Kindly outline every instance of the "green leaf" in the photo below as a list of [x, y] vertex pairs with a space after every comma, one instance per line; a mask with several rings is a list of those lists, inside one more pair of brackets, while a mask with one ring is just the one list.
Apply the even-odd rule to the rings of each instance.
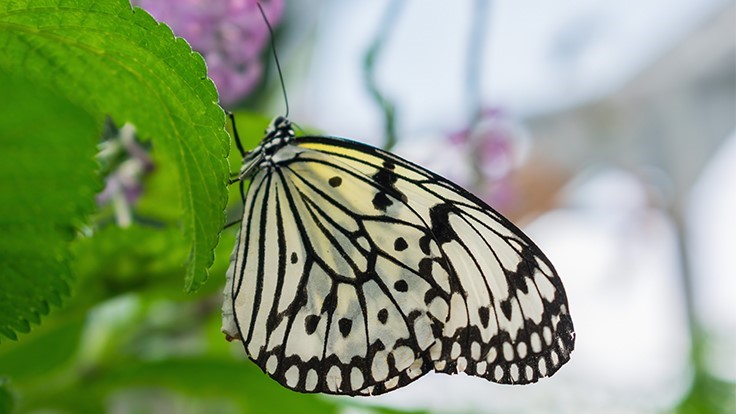
[[16, 334], [29, 332], [31, 323], [38, 324], [42, 315], [47, 315], [51, 304], [58, 306], [69, 293], [70, 273], [68, 244], [75, 235], [75, 228], [93, 209], [93, 196], [100, 186], [95, 171], [95, 145], [101, 126], [88, 114], [65, 99], [0, 70], [0, 90], [4, 91], [0, 103], [0, 153], [3, 157], [0, 168], [0, 335], [16, 340]]
[[77, 288], [82, 293], [73, 300], [73, 304], [86, 308], [108, 298], [137, 291], [145, 291], [149, 294], [159, 291], [168, 298], [184, 296], [180, 288], [181, 265], [187, 250], [176, 230], [167, 228], [158, 229], [134, 225], [127, 228], [108, 226], [97, 232], [93, 238], [80, 239], [73, 245], [73, 251], [76, 257], [73, 268], [79, 280]]
[[194, 291], [207, 279], [207, 268], [213, 263], [213, 250], [224, 222], [223, 212], [226, 204], [226, 185], [229, 169], [226, 158], [229, 148], [229, 140], [224, 128], [225, 119], [213, 84], [206, 76], [206, 67], [202, 58], [182, 38], [175, 38], [169, 27], [158, 23], [143, 10], [131, 8], [127, 0], [17, 0], [0, 3], [0, 68], [21, 73], [33, 81], [50, 86], [92, 113], [111, 115], [118, 125], [128, 121], [135, 125], [140, 136], [152, 138], [157, 152], [171, 161], [178, 173], [178, 185], [183, 213], [181, 224], [185, 241], [190, 245], [185, 285], [187, 291]]
[[39, 383], [47, 386], [57, 373], [73, 363], [79, 347], [81, 333], [84, 327], [85, 319], [84, 314], [69, 315], [63, 318], [56, 318], [57, 313], [47, 323], [32, 332], [20, 342], [6, 344], [0, 348], [0, 375], [7, 375], [12, 378], [18, 389], [30, 383]]
[[8, 381], [4, 378], [0, 378], [0, 414], [9, 413], [13, 412], [14, 403], [14, 399], [12, 394], [8, 386]]

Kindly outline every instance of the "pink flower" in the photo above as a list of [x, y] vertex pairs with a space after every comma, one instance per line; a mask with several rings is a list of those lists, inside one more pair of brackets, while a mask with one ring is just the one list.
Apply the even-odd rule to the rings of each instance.
[[509, 180], [510, 173], [522, 163], [528, 149], [528, 137], [524, 127], [500, 109], [492, 108], [483, 111], [478, 120], [469, 127], [451, 134], [447, 137], [450, 143], [465, 153], [470, 165], [471, 176], [462, 181], [469, 183], [469, 189], [491, 205], [502, 211], [514, 202], [515, 195]]
[[[208, 73], [217, 86], [222, 105], [231, 105], [248, 95], [260, 81], [262, 73], [261, 53], [268, 40], [269, 32], [258, 8], [256, 0], [222, 0], [218, 1], [198, 0], [136, 0], [135, 2], [150, 13], [157, 19], [169, 25], [177, 36], [185, 38], [193, 48], [203, 55], [208, 65]], [[284, 0], [261, 0], [260, 2], [271, 25], [275, 26], [281, 19], [284, 8]]]

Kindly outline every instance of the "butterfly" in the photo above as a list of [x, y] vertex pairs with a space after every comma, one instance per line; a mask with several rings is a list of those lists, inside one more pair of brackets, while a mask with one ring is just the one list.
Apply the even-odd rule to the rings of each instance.
[[[554, 374], [570, 357], [575, 337], [564, 288], [551, 262], [525, 234], [483, 201], [447, 179], [391, 153], [348, 139], [324, 136], [296, 136], [289, 120], [280, 116], [272, 121], [258, 147], [246, 153], [238, 178], [244, 203], [242, 222], [228, 271], [223, 306], [223, 330], [229, 339], [241, 340], [248, 356], [269, 376], [288, 388], [300, 392], [375, 396], [401, 387], [432, 371], [449, 374], [463, 373], [503, 384], [526, 384]], [[245, 179], [251, 179], [247, 191], [242, 190]]]

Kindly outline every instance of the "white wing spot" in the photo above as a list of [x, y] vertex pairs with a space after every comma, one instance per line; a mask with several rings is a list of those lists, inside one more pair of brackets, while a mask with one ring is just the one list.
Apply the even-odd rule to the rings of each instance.
[[305, 385], [305, 390], [309, 391], [313, 391], [316, 387], [318, 382], [318, 376], [316, 370], [312, 369], [309, 369], [306, 376]]
[[512, 379], [513, 382], [517, 382], [519, 379], [519, 369], [518, 365], [514, 363], [515, 364], [511, 364], [510, 369], [510, 375]]
[[456, 368], [458, 373], [462, 372], [466, 372], [465, 371], [467, 367], [467, 360], [465, 357], [461, 357], [457, 359], [457, 361]]
[[467, 311], [466, 304], [463, 297], [460, 293], [453, 293], [450, 299], [449, 319], [445, 323], [444, 329], [447, 336], [450, 337], [459, 329], [467, 326], [468, 323], [467, 318]]
[[394, 357], [395, 367], [400, 371], [402, 371], [408, 367], [414, 362], [415, 358], [413, 350], [409, 347], [406, 346], [396, 347], [392, 353]]
[[546, 362], [544, 358], [540, 358], [538, 361], [538, 370], [541, 376], [546, 376], [547, 372]]
[[421, 359], [417, 359], [407, 371], [407, 375], [412, 379], [416, 378], [422, 374], [422, 365], [423, 361]]
[[273, 374], [276, 370], [278, 366], [278, 359], [275, 355], [271, 355], [268, 359], [266, 365], [266, 369], [269, 374], [273, 375]]
[[366, 251], [369, 251], [370, 249], [370, 244], [366, 238], [362, 236], [356, 239], [357, 244]]
[[441, 357], [442, 351], [442, 342], [438, 339], [431, 347], [429, 352], [430, 356], [431, 359], [435, 361], [439, 359]]
[[459, 343], [458, 342], [454, 342], [452, 346], [450, 356], [453, 360], [459, 357], [461, 352], [461, 347]]
[[446, 361], [445, 360], [435, 361], [435, 370], [439, 371], [443, 371], [445, 369], [446, 365]]
[[494, 379], [495, 377], [496, 381], [500, 381], [502, 378], [504, 374], [504, 372], [503, 368], [499, 365], [498, 364], [495, 368], [494, 373]]
[[552, 343], [552, 334], [551, 330], [549, 326], [545, 326], [543, 329], [543, 334], [544, 340], [547, 345], [551, 345]]
[[559, 357], [556, 351], [551, 351], [550, 355], [552, 363], [553, 366], [557, 366], [559, 362]]
[[538, 266], [541, 271], [547, 275], [552, 275], [552, 271], [551, 270], [544, 261], [537, 257], [536, 260]]
[[384, 385], [385, 385], [386, 389], [390, 389], [395, 388], [398, 384], [399, 380], [399, 376], [394, 376], [396, 377], [393, 377], [387, 381], [386, 381]]
[[527, 351], [527, 346], [525, 342], [519, 342], [517, 346], [517, 351], [518, 357], [522, 359], [526, 357]]
[[374, 355], [371, 367], [371, 374], [372, 378], [376, 381], [382, 381], [386, 379], [388, 375], [389, 367], [388, 369], [387, 356], [384, 351], [380, 351]]
[[427, 317], [420, 317], [415, 320], [413, 326], [414, 336], [417, 343], [422, 349], [426, 349], [434, 343], [435, 339], [432, 331], [432, 327], [430, 323], [430, 319]]
[[514, 357], [514, 353], [512, 345], [508, 342], [503, 343], [503, 354], [504, 358], [508, 361], [510, 361], [515, 358]]
[[474, 360], [478, 360], [480, 357], [481, 348], [480, 344], [476, 341], [474, 341], [471, 345], [471, 358]]
[[351, 371], [350, 378], [350, 383], [353, 390], [357, 390], [361, 388], [363, 385], [364, 381], [364, 377], [362, 371], [357, 367], [353, 367]]
[[342, 377], [340, 369], [338, 366], [332, 366], [329, 370], [325, 379], [328, 389], [334, 392], [338, 391], [340, 386], [342, 382]]
[[534, 277], [534, 281], [541, 296], [549, 302], [553, 301], [555, 297], [555, 288], [550, 281], [549, 278], [539, 271], [536, 271]]
[[477, 374], [482, 375], [484, 375], [486, 371], [487, 367], [487, 363], [484, 361], [482, 361], [476, 364], [476, 370]]
[[297, 366], [293, 365], [286, 371], [285, 376], [286, 384], [290, 387], [294, 387], [298, 384], [299, 378], [299, 370]]
[[534, 373], [533, 369], [530, 365], [526, 365], [525, 369], [526, 377], [527, 380], [532, 380], [533, 378]]
[[497, 357], [497, 351], [496, 347], [491, 347], [487, 355], [486, 360], [490, 363], [494, 362]]
[[508, 241], [509, 245], [513, 247], [516, 252], [523, 250], [523, 246], [515, 239], [509, 239]]
[[531, 348], [534, 353], [539, 353], [541, 350], [542, 345], [540, 336], [537, 332], [533, 332], [531, 336]]
[[429, 314], [441, 321], [443, 321], [447, 319], [448, 312], [449, 310], [447, 302], [440, 298], [436, 296], [432, 301], [429, 306], [428, 311], [429, 309]]

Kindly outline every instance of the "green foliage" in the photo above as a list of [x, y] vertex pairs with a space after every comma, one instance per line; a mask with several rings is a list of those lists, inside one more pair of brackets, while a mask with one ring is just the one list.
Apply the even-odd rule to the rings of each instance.
[[68, 296], [70, 276], [68, 245], [75, 235], [75, 227], [93, 208], [93, 195], [100, 188], [95, 169], [95, 143], [99, 134], [98, 123], [85, 112], [65, 99], [20, 78], [0, 71], [0, 88], [3, 92], [3, 98], [0, 102], [0, 151], [4, 158], [0, 165], [0, 273], [0, 337], [16, 338], [15, 332], [29, 332], [31, 323], [39, 323], [40, 317], [49, 313], [50, 304], [61, 306], [62, 297]]
[[[239, 186], [228, 187], [228, 141], [223, 114], [201, 56], [146, 13], [121, 0], [17, 0], [0, 2], [0, 169], [0, 336], [19, 340], [0, 343], [0, 413], [51, 412], [69, 413], [128, 412], [222, 412], [242, 413], [278, 412], [337, 413], [341, 400], [294, 393], [276, 384], [245, 358], [241, 343], [228, 343], [220, 332], [221, 292], [236, 229], [222, 230], [226, 211], [229, 222], [239, 218], [241, 207]], [[105, 114], [117, 124], [133, 123], [140, 138], [151, 141], [154, 170], [142, 179], [143, 194], [133, 207], [134, 224], [124, 229], [109, 224], [109, 210], [94, 213], [94, 195], [102, 189], [103, 167], [94, 160]], [[236, 115], [245, 148], [256, 146], [269, 119], [244, 113]], [[204, 286], [208, 267], [217, 280]], [[242, 162], [236, 151], [229, 156], [233, 166]]]
[[193, 292], [204, 282], [223, 223], [226, 196], [228, 138], [223, 126], [224, 117], [201, 56], [193, 52], [184, 40], [175, 38], [169, 28], [156, 22], [141, 9], [132, 10], [126, 1], [62, 0], [0, 2], [0, 68], [3, 74], [0, 88], [4, 93], [0, 114], [0, 132], [4, 161], [0, 168], [3, 236], [0, 242], [2, 282], [0, 293], [0, 335], [15, 339], [17, 332], [28, 332], [32, 323], [39, 323], [40, 316], [48, 313], [50, 304], [59, 306], [69, 291], [70, 280], [68, 243], [91, 210], [94, 193], [99, 189], [93, 157], [103, 114], [110, 114], [118, 123], [133, 122], [141, 136], [152, 138], [160, 158], [165, 159], [175, 175], [171, 188], [177, 188], [177, 202], [182, 208], [178, 219], [188, 251], [182, 262], [186, 264], [185, 289]]
[[34, 82], [51, 88], [98, 117], [108, 113], [118, 124], [132, 122], [141, 136], [153, 139], [157, 151], [177, 172], [177, 187], [182, 208], [181, 225], [184, 239], [189, 246], [185, 284], [186, 291], [195, 291], [207, 279], [207, 268], [213, 263], [213, 253], [223, 221], [226, 194], [228, 138], [224, 128], [224, 115], [218, 104], [214, 84], [206, 77], [205, 61], [182, 39], [176, 39], [168, 26], [159, 24], [141, 9], [132, 9], [127, 1], [69, 0], [21, 0], [0, 3], [0, 68], [23, 75]]
[[732, 413], [736, 403], [736, 384], [714, 376], [708, 369], [706, 355], [708, 344], [711, 339], [702, 329], [694, 329], [692, 352], [693, 377], [689, 392], [676, 408], [674, 412], [681, 414], [720, 414]]
[[12, 412], [14, 405], [14, 400], [12, 395], [7, 385], [8, 381], [4, 378], [0, 378], [0, 413], [8, 413]]

